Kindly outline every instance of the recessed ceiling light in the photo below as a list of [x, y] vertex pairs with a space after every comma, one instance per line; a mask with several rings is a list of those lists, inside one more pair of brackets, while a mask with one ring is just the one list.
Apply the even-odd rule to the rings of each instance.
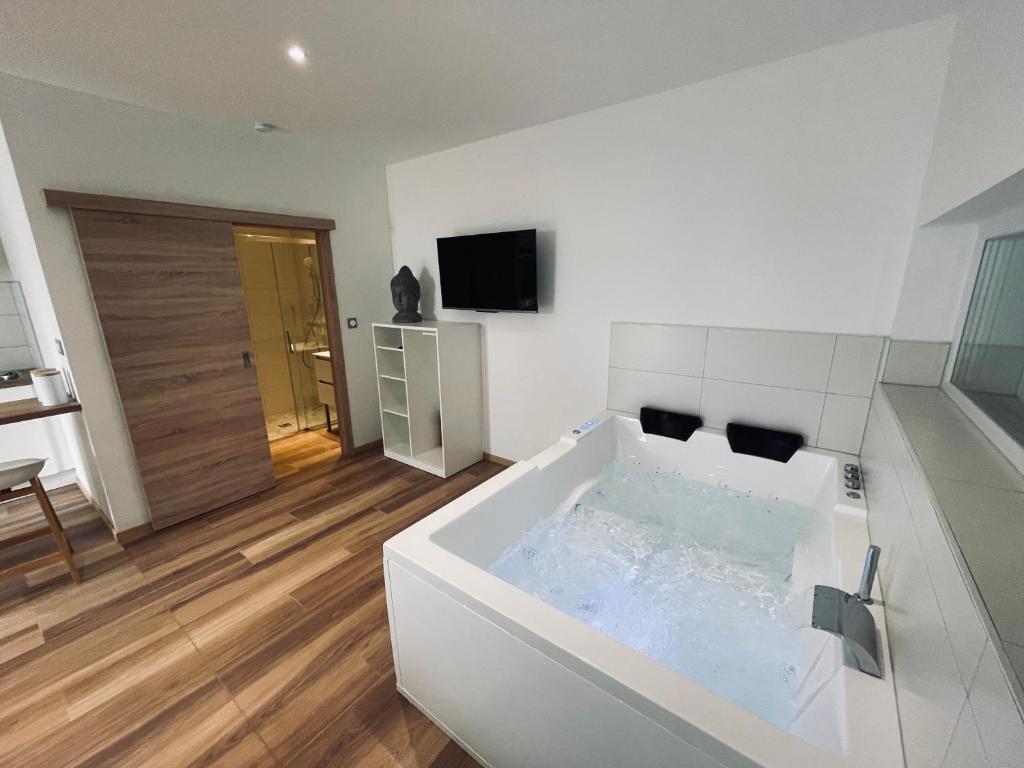
[[287, 50], [288, 55], [294, 62], [302, 64], [307, 61], [306, 53], [302, 47], [298, 45], [293, 45]]

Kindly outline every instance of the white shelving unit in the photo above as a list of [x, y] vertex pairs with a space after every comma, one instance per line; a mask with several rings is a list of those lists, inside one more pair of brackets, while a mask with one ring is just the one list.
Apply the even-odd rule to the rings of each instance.
[[372, 327], [385, 455], [441, 477], [447, 477], [482, 459], [482, 390], [480, 325], [473, 323], [424, 321], [414, 324], [374, 323]]

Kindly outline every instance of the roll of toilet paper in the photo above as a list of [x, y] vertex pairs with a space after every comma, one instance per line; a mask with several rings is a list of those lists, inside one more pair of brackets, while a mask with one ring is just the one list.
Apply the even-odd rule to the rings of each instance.
[[57, 405], [69, 402], [70, 398], [65, 386], [63, 376], [59, 370], [50, 368], [35, 369], [30, 372], [36, 396], [43, 406]]

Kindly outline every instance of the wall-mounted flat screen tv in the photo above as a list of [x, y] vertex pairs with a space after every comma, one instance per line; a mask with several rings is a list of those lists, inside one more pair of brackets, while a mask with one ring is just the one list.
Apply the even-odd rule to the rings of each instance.
[[490, 312], [537, 312], [536, 229], [439, 238], [437, 244], [442, 306], [447, 309], [465, 309]]

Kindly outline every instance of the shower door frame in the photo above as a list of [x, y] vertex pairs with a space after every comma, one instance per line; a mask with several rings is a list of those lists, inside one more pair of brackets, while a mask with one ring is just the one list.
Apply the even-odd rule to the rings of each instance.
[[333, 377], [339, 438], [343, 455], [352, 455], [354, 448], [345, 365], [341, 322], [330, 239], [330, 233], [337, 228], [333, 219], [208, 206], [176, 202], [49, 189], [43, 189], [44, 197], [48, 207], [157, 216], [219, 222], [240, 226], [256, 226], [311, 230], [315, 235]]
[[940, 385], [941, 389], [961, 410], [968, 418], [1020, 473], [1024, 473], [1024, 446], [1019, 443], [957, 386], [952, 381], [955, 366], [964, 338], [965, 325], [971, 302], [979, 275], [986, 244], [991, 240], [1024, 235], [1024, 221], [1009, 223], [998, 221], [981, 224], [975, 233], [971, 259], [965, 273], [952, 341]]

